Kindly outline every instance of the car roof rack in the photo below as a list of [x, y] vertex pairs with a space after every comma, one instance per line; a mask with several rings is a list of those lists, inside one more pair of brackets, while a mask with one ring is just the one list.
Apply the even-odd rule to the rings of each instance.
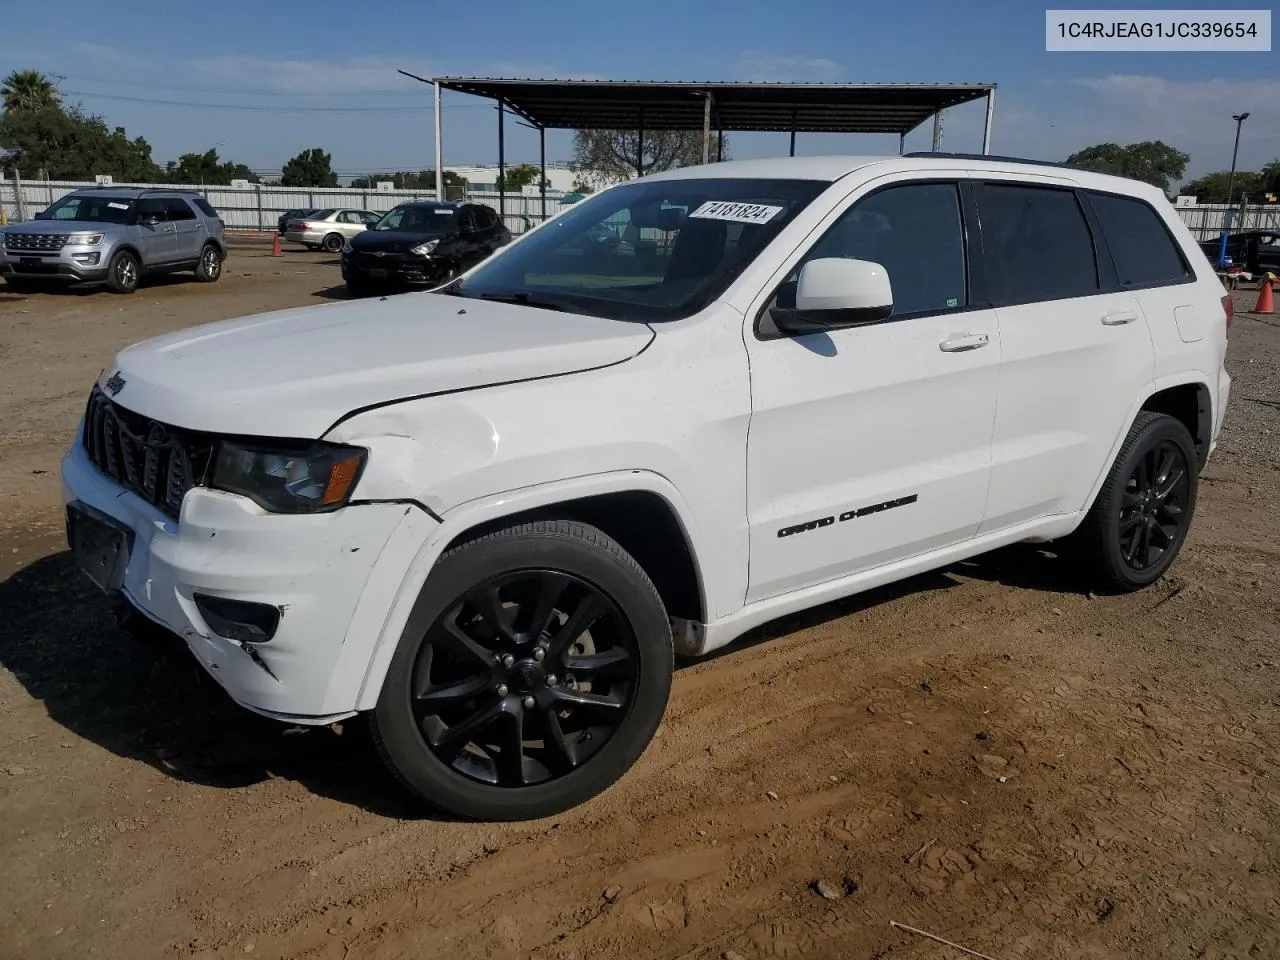
[[909, 158], [924, 158], [947, 159], [1013, 163], [1060, 168], [1066, 168], [1066, 164], [1055, 161], [1038, 160], [999, 155], [925, 151], [907, 152], [901, 156]]

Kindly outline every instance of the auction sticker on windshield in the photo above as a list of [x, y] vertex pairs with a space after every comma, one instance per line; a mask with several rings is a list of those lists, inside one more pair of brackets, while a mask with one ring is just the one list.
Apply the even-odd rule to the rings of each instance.
[[718, 220], [754, 224], [766, 223], [783, 211], [783, 207], [759, 204], [725, 201], [708, 201], [689, 214], [689, 218]]

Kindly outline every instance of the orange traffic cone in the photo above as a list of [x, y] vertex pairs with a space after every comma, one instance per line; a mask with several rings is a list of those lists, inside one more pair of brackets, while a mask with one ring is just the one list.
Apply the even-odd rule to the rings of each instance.
[[1274, 300], [1272, 284], [1269, 276], [1265, 276], [1260, 286], [1259, 296], [1252, 312], [1258, 314], [1272, 314], [1275, 312], [1274, 307]]
[[274, 235], [273, 240], [272, 257], [278, 257], [282, 256], [280, 237], [278, 233]]

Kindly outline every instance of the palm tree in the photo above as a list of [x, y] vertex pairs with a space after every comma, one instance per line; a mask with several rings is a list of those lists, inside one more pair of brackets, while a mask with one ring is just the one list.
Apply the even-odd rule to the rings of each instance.
[[5, 110], [36, 110], [59, 103], [60, 96], [53, 80], [46, 75], [36, 70], [13, 71], [4, 81], [0, 89]]

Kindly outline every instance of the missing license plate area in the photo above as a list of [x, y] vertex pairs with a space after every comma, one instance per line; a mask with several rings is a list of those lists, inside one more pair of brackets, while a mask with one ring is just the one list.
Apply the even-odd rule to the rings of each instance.
[[387, 270], [384, 268], [371, 268], [369, 271], [370, 276], [375, 277], [387, 277]]
[[84, 505], [68, 505], [66, 515], [67, 540], [75, 561], [85, 575], [104, 592], [115, 592], [122, 588], [133, 540], [133, 532]]

